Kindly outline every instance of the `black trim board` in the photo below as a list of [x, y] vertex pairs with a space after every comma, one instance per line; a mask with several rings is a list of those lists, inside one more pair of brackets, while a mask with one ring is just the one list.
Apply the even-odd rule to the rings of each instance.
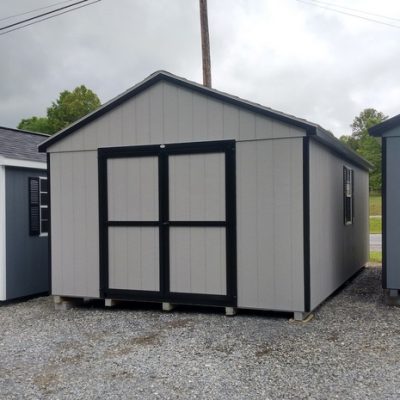
[[47, 153], [47, 174], [48, 196], [48, 258], [49, 280], [49, 294], [52, 294], [52, 245], [51, 222], [51, 182], [50, 159], [50, 155], [51, 154]]
[[382, 195], [382, 285], [383, 289], [387, 289], [388, 285], [387, 278], [387, 219], [386, 221], [387, 215], [386, 205], [387, 195], [387, 138], [383, 137], [382, 140]]
[[310, 265], [310, 180], [310, 137], [304, 137], [303, 140], [303, 238], [304, 248], [303, 252], [304, 256], [304, 263], [303, 267], [304, 271], [304, 306], [305, 312], [311, 312], [311, 288]]
[[[145, 301], [161, 301], [188, 304], [228, 306], [236, 307], [237, 303], [236, 238], [236, 187], [235, 142], [231, 140], [220, 141], [188, 143], [126, 147], [104, 148], [98, 150], [99, 186], [99, 231], [100, 249], [100, 297], [105, 298]], [[227, 270], [226, 283], [227, 291], [226, 295], [213, 295], [197, 293], [178, 293], [170, 291], [169, 260], [169, 231], [172, 226], [205, 227], [225, 227], [226, 233], [226, 260]], [[224, 221], [169, 221], [169, 188], [168, 157], [181, 154], [209, 154], [212, 153], [225, 153], [225, 196], [226, 216]], [[108, 226], [158, 226], [159, 230], [160, 255], [159, 272], [159, 291], [126, 290], [112, 289], [108, 286]], [[150, 221], [109, 221], [107, 209], [107, 159], [120, 157], [158, 157], [158, 167], [159, 214], [158, 220]]]

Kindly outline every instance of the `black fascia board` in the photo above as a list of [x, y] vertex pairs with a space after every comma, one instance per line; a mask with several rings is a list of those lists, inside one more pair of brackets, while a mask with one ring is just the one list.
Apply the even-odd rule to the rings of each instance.
[[396, 128], [400, 126], [400, 114], [397, 115], [380, 123], [368, 129], [369, 134], [372, 136], [378, 137], [383, 135], [386, 132], [392, 129]]

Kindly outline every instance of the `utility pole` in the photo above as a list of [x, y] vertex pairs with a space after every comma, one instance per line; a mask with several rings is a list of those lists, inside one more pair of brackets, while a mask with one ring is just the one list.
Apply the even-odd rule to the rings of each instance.
[[207, 87], [211, 88], [211, 68], [210, 47], [209, 34], [208, 23], [207, 0], [199, 0], [200, 12], [201, 35], [202, 47], [202, 53], [203, 75], [203, 85]]

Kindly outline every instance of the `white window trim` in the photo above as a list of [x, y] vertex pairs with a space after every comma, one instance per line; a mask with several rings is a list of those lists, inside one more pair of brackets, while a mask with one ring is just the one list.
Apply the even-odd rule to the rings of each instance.
[[42, 232], [42, 216], [41, 209], [44, 208], [49, 209], [49, 208], [48, 204], [44, 206], [41, 203], [41, 195], [42, 193], [46, 193], [48, 196], [49, 199], [50, 194], [47, 190], [47, 192], [42, 192], [41, 189], [41, 182], [42, 180], [46, 180], [47, 182], [48, 178], [46, 177], [39, 177], [39, 207], [40, 211], [39, 216], [40, 232], [39, 237], [46, 237], [48, 236], [48, 232]]
[[13, 159], [0, 156], [0, 166], [11, 166], [25, 168], [37, 169], [46, 170], [47, 168], [47, 164], [42, 162], [23, 160]]

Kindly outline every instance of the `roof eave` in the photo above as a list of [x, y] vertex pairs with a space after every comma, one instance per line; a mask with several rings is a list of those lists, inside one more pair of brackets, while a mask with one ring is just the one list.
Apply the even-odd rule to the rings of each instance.
[[340, 141], [340, 140], [330, 134], [319, 126], [316, 130], [315, 139], [324, 144], [340, 155], [345, 159], [368, 171], [372, 170], [374, 166], [370, 162], [366, 160]]

